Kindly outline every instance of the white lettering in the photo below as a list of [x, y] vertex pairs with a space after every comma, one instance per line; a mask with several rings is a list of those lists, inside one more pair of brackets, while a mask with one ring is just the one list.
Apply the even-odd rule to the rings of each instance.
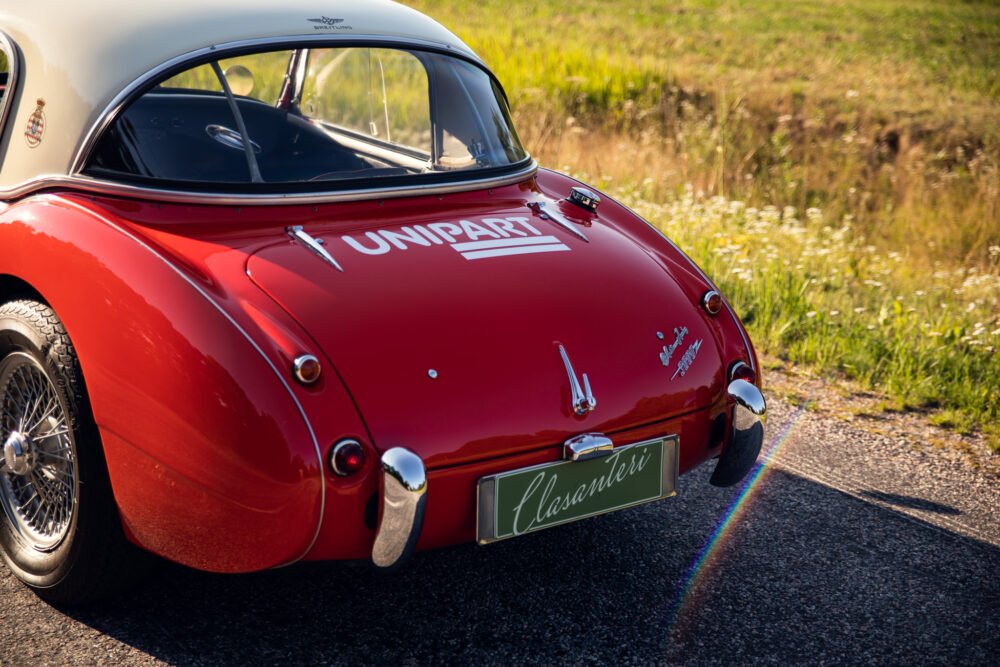
[[427, 238], [436, 245], [442, 245], [443, 241], [432, 232], [421, 225], [415, 225], [414, 229]]
[[541, 522], [550, 515], [547, 513], [543, 515], [543, 508], [557, 481], [558, 477], [557, 475], [553, 475], [549, 480], [549, 481], [541, 496], [536, 515], [537, 521]]
[[509, 238], [513, 234], [519, 236], [527, 236], [526, 233], [515, 228], [511, 222], [501, 218], [483, 218], [482, 222], [504, 238]]
[[525, 492], [519, 504], [516, 506], [513, 527], [513, 531], [515, 535], [519, 535], [534, 526], [535, 522], [533, 519], [523, 530], [519, 530], [519, 522], [521, 510], [540, 485], [545, 476], [545, 472], [540, 472], [531, 482]]
[[375, 243], [376, 248], [367, 248], [350, 236], [342, 236], [343, 240], [350, 246], [359, 252], [368, 255], [379, 255], [387, 253], [391, 250], [389, 244], [376, 234], [372, 232], [367, 232], [366, 236]]
[[421, 235], [411, 228], [407, 227], [401, 227], [399, 232], [395, 232], [386, 230], [380, 230], [379, 234], [398, 248], [402, 250], [407, 250], [407, 242], [426, 247], [431, 245], [428, 239]]
[[[652, 458], [652, 452], [647, 448], [627, 452], [630, 456], [628, 464], [621, 460], [621, 452], [617, 451], [605, 460], [604, 474], [563, 493], [555, 494], [559, 476], [555, 474], [548, 476], [545, 471], [539, 472], [531, 481], [525, 491], [521, 500], [514, 509], [513, 533], [518, 536], [538, 525], [558, 521], [559, 515], [633, 476], [644, 469]], [[522, 510], [530, 513], [529, 502], [533, 507], [533, 516], [526, 526], [521, 526]]]
[[541, 235], [543, 234], [529, 223], [529, 218], [525, 217], [508, 216], [506, 219], [510, 221], [517, 222], [519, 223], [533, 234], [536, 235]]
[[462, 228], [452, 223], [443, 222], [445, 223], [434, 223], [428, 224], [429, 228], [448, 243], [456, 243], [455, 235], [463, 234]]
[[487, 236], [496, 239], [500, 238], [499, 235], [486, 229], [482, 226], [467, 220], [461, 220], [460, 224], [464, 233], [472, 240], [475, 240], [482, 236]]

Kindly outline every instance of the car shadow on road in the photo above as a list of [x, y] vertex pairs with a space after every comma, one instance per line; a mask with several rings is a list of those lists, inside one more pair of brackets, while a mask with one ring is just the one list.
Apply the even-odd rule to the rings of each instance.
[[[419, 554], [401, 571], [387, 575], [356, 564], [308, 564], [247, 576], [215, 576], [165, 564], [142, 588], [103, 607], [65, 612], [78, 621], [160, 660], [179, 665], [505, 663], [695, 663], [765, 660], [798, 663], [840, 658], [855, 662], [984, 664], [1000, 650], [994, 629], [1000, 619], [1000, 548], [952, 533], [785, 472], [772, 469], [726, 526], [719, 525], [739, 490], [707, 486], [708, 469], [683, 477], [678, 498], [484, 547], [469, 546]], [[706, 554], [706, 542], [714, 533], [718, 537]]]
[[916, 497], [870, 490], [866, 490], [861, 492], [863, 496], [875, 499], [896, 506], [941, 514], [952, 515], [961, 515], [961, 511], [951, 506]]

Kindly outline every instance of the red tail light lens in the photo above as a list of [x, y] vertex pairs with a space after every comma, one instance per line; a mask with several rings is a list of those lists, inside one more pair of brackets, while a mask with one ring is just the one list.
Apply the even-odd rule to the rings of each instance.
[[721, 295], [716, 290], [711, 290], [703, 295], [702, 302], [703, 309], [708, 313], [713, 316], [717, 315], [721, 311], [723, 303]]
[[337, 475], [346, 476], [354, 474], [360, 471], [364, 466], [366, 459], [366, 453], [364, 448], [360, 443], [355, 440], [344, 440], [335, 445], [330, 456], [330, 465], [332, 469]]
[[305, 354], [296, 358], [293, 363], [293, 374], [297, 381], [304, 385], [310, 385], [319, 380], [322, 370], [320, 362], [314, 355], [309, 354]]
[[752, 384], [756, 384], [757, 377], [755, 372], [749, 365], [741, 361], [739, 361], [731, 366], [730, 375], [730, 381], [737, 380], [744, 380]]

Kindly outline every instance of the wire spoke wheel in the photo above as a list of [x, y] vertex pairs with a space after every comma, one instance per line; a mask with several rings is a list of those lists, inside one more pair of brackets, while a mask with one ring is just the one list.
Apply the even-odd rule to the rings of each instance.
[[0, 502], [9, 521], [24, 541], [37, 551], [50, 551], [56, 548], [67, 538], [79, 500], [79, 476], [75, 445], [66, 410], [53, 383], [33, 356], [15, 351], [0, 362], [0, 440], [3, 444], [3, 455], [0, 459]]

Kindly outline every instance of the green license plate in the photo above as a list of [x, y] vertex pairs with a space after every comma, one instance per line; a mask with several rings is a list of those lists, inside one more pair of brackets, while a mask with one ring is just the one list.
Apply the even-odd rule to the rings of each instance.
[[617, 448], [607, 456], [581, 461], [561, 461], [483, 477], [478, 484], [477, 539], [480, 545], [675, 495], [678, 472], [678, 437], [671, 436]]

